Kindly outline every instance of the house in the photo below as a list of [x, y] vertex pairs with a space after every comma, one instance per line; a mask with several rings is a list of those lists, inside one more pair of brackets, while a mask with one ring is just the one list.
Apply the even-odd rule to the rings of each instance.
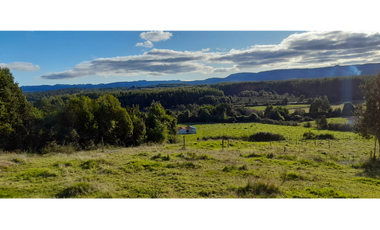
[[192, 126], [189, 126], [185, 127], [180, 127], [176, 130], [178, 130], [178, 134], [196, 134], [196, 128]]
[[355, 123], [358, 119], [358, 117], [354, 116], [347, 118], [348, 122], [346, 123], [349, 124], [354, 125]]

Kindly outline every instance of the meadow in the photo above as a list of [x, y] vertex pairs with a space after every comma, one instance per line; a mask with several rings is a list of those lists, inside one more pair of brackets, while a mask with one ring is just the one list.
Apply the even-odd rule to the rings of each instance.
[[[287, 108], [289, 111], [289, 113], [293, 113], [295, 110], [300, 109], [304, 110], [307, 114], [308, 113], [310, 108], [310, 104], [287, 104], [289, 105], [281, 106]], [[255, 106], [251, 107], [246, 107], [252, 109], [259, 111], [263, 111], [265, 110], [267, 106]], [[341, 104], [331, 105], [331, 107], [333, 110], [339, 108], [342, 110], [343, 110], [344, 103]]]
[[[41, 155], [22, 153], [0, 153], [0, 198], [7, 198], [259, 198], [263, 197], [276, 198], [376, 198], [380, 197], [378, 190], [380, 183], [380, 171], [377, 163], [368, 160], [374, 145], [373, 140], [365, 140], [353, 133], [322, 130], [300, 126], [284, 126], [254, 123], [238, 123], [234, 124], [192, 124], [198, 129], [196, 134], [179, 136], [180, 141], [185, 136], [187, 145], [184, 150], [182, 141], [175, 144], [151, 145], [129, 148], [106, 148], [104, 152], [100, 150], [76, 152], [64, 152]], [[216, 137], [226, 135], [237, 138], [243, 135], [250, 135], [260, 131], [282, 134], [287, 140], [267, 142], [251, 142], [231, 139], [225, 140], [222, 148], [222, 139], [204, 141], [204, 137]], [[311, 131], [316, 134], [334, 134], [335, 140], [302, 140], [303, 133]]]

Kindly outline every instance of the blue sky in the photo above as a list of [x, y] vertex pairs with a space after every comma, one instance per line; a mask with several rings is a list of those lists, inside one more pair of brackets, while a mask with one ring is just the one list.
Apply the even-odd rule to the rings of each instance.
[[226, 77], [230, 74], [240, 72], [257, 72], [266, 70], [288, 68], [309, 68], [350, 64], [362, 64], [372, 62], [380, 62], [379, 48], [380, 44], [380, 33], [373, 31], [315, 31], [311, 32], [303, 31], [93, 31], [0, 31], [0, 65], [10, 68], [17, 82], [22, 86], [29, 85], [84, 84], [90, 83], [94, 84], [124, 81], [147, 80], [191, 80], [204, 79], [212, 77]]

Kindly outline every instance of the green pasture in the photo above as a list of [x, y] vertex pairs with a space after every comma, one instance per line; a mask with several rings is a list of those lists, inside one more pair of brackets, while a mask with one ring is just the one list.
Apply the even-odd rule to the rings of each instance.
[[[106, 148], [104, 152], [98, 150], [69, 153], [53, 153], [42, 155], [23, 153], [0, 153], [0, 198], [259, 198], [263, 197], [276, 198], [380, 198], [380, 162], [369, 160], [374, 148], [374, 140], [364, 140], [354, 133], [320, 130], [313, 128], [271, 125], [258, 123], [238, 123], [236, 124], [193, 124], [197, 129], [197, 134], [187, 135], [179, 135], [180, 142], [173, 144], [153, 145], [125, 148]], [[228, 135], [234, 137], [253, 134], [262, 131], [283, 134], [287, 139], [283, 141], [261, 142], [251, 142], [236, 140], [227, 140], [223, 143], [221, 139], [203, 141], [203, 137]], [[329, 133], [334, 135], [335, 140], [302, 140], [303, 133], [311, 131], [317, 134]], [[186, 137], [186, 146], [183, 150], [182, 137]]]
[[[310, 104], [287, 104], [289, 105], [281, 106], [288, 109], [290, 113], [292, 113], [297, 109], [301, 109], [308, 113], [309, 112]], [[252, 107], [246, 107], [252, 109], [259, 111], [264, 111], [267, 106], [254, 106]], [[337, 105], [331, 105], [331, 107], [333, 110], [337, 108], [341, 108], [343, 111], [343, 108], [344, 104], [339, 104]]]
[[[314, 127], [308, 128], [302, 126], [302, 122], [300, 126], [287, 126], [256, 123], [215, 123], [211, 124], [199, 123], [189, 123], [185, 124], [180, 124], [177, 126], [185, 126], [190, 125], [195, 126], [197, 130], [196, 134], [185, 135], [187, 141], [195, 141], [204, 137], [226, 136], [230, 136], [239, 137], [246, 135], [251, 135], [257, 132], [270, 132], [278, 134], [284, 135], [286, 139], [291, 140], [296, 139], [300, 139], [304, 133], [310, 131], [316, 133], [316, 134], [329, 133], [333, 134], [336, 138], [343, 140], [353, 140], [359, 138], [358, 135], [351, 132], [344, 132], [324, 130], [319, 130]], [[346, 123], [348, 118], [330, 118], [326, 121], [334, 123]], [[312, 125], [316, 123], [313, 120]]]

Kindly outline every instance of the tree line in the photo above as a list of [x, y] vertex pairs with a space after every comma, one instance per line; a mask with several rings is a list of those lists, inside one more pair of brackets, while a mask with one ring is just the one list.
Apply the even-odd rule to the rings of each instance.
[[15, 150], [26, 150], [32, 152], [41, 152], [48, 144], [53, 142], [59, 145], [69, 145], [79, 149], [90, 149], [100, 145], [136, 146], [146, 142], [161, 143], [167, 140], [175, 140], [177, 119], [170, 111], [166, 111], [159, 102], [152, 102], [145, 113], [141, 112], [138, 105], [122, 107], [120, 101], [112, 95], [106, 94], [100, 95], [95, 99], [82, 95], [73, 95], [66, 98], [58, 97], [45, 98], [38, 102], [36, 108], [28, 101], [15, 81], [12, 73], [6, 68], [0, 68], [0, 149], [8, 151]]

